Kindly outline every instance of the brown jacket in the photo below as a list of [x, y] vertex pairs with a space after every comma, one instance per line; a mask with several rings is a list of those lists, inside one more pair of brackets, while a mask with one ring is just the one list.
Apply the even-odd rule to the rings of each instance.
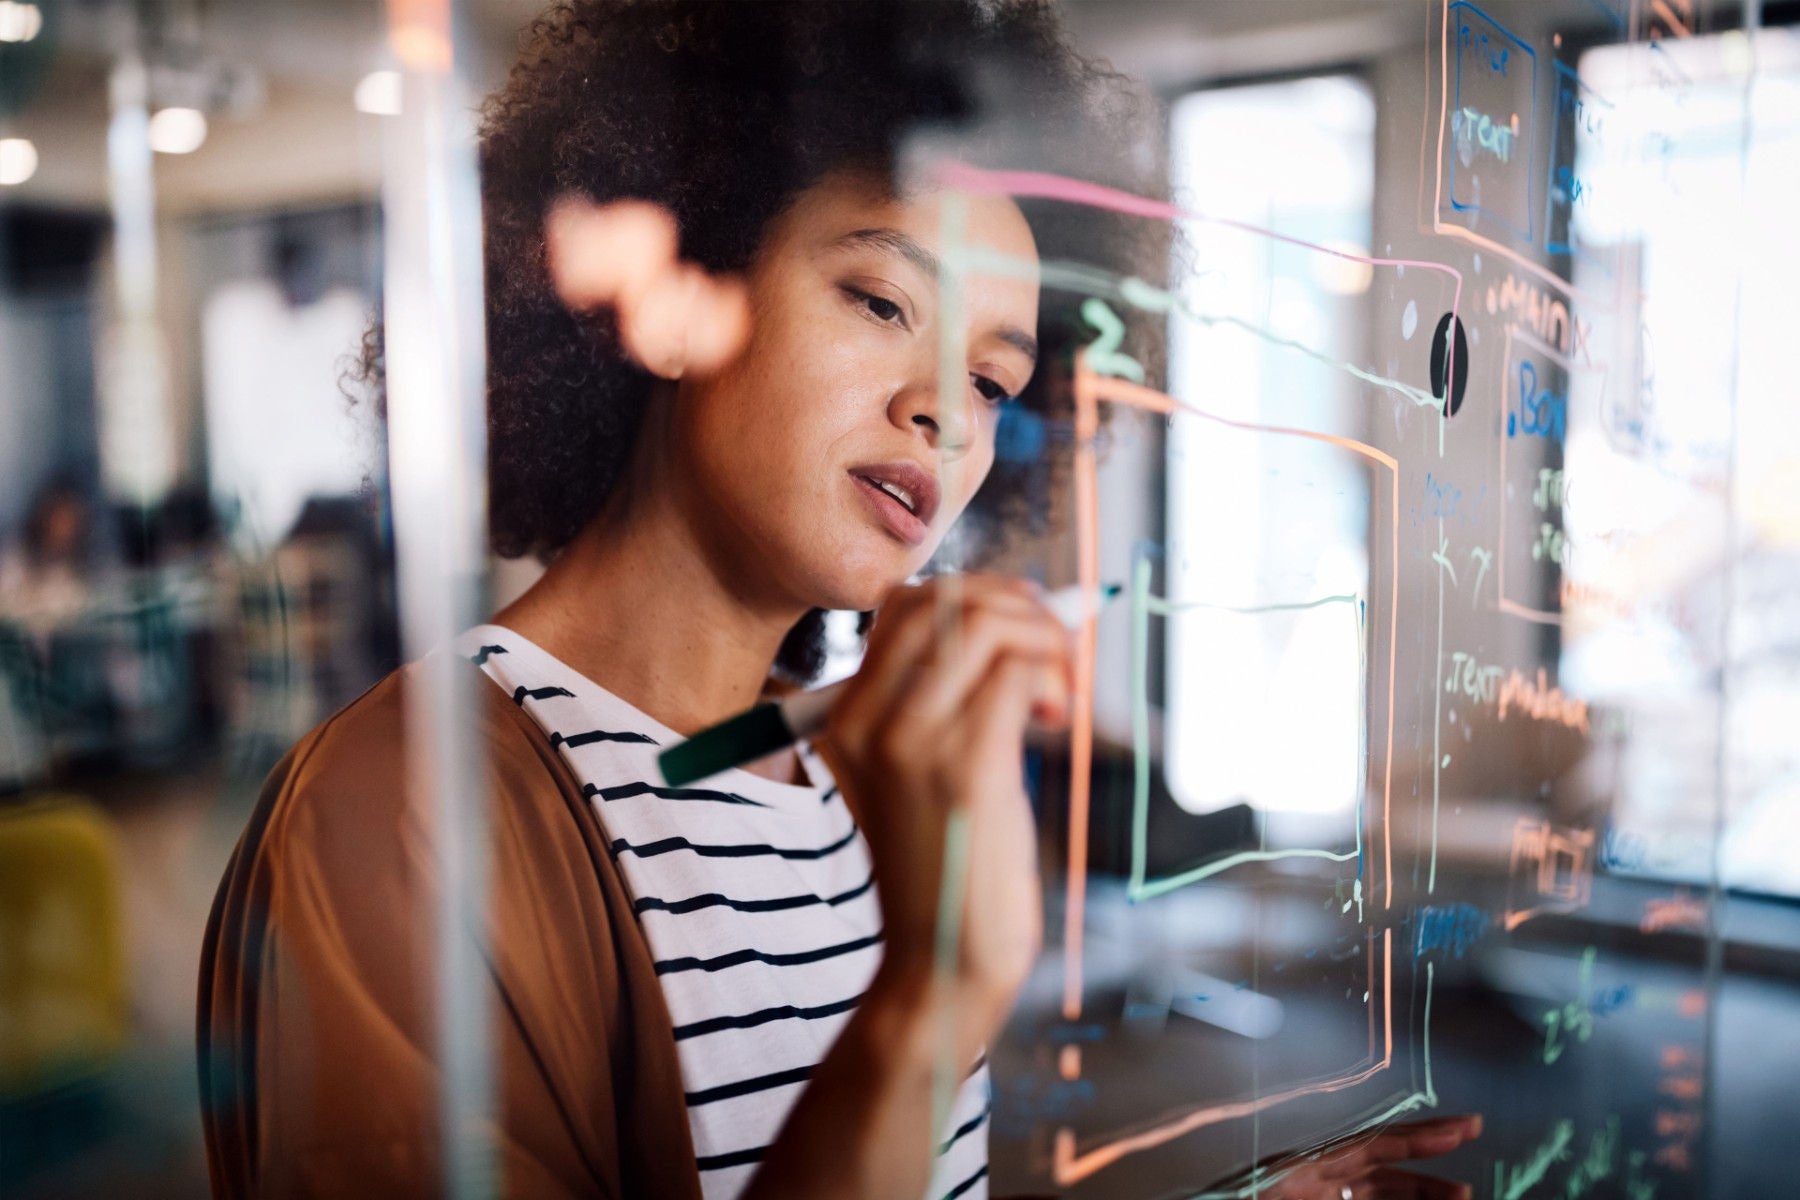
[[[403, 694], [420, 683], [417, 667], [396, 672], [303, 739], [272, 772], [219, 888], [207, 930], [200, 973], [198, 1027], [204, 1128], [214, 1195], [224, 1200], [252, 1197], [443, 1196], [438, 1110], [433, 916], [438, 892], [431, 821], [409, 800], [403, 777]], [[578, 784], [530, 717], [483, 677], [477, 729], [486, 746], [491, 855], [487, 968], [480, 980], [494, 1046], [495, 1110], [488, 1128], [503, 1195], [537, 1197], [700, 1197], [671, 1026], [653, 966], [602, 831]]]

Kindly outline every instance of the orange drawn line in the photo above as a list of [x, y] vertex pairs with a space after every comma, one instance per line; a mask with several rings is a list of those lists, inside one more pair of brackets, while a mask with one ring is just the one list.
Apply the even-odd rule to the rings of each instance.
[[1097, 399], [1120, 403], [1166, 415], [1181, 412], [1224, 425], [1249, 431], [1296, 436], [1328, 442], [1379, 462], [1391, 470], [1397, 470], [1397, 459], [1365, 443], [1335, 435], [1303, 429], [1246, 422], [1221, 417], [1176, 400], [1165, 393], [1122, 379], [1094, 375], [1090, 372]]
[[1679, 890], [1673, 898], [1651, 898], [1647, 900], [1639, 926], [1640, 932], [1651, 933], [1673, 928], [1705, 929], [1710, 909], [1705, 904]]
[[1662, 18], [1672, 34], [1678, 37], [1691, 36], [1691, 31], [1684, 21], [1678, 17], [1664, 0], [1652, 0], [1652, 7], [1658, 16]]
[[[1071, 1185], [1132, 1153], [1156, 1147], [1208, 1125], [1253, 1114], [1306, 1095], [1328, 1094], [1360, 1084], [1392, 1065], [1392, 945], [1386, 946], [1383, 994], [1385, 1043], [1383, 1059], [1338, 1078], [1314, 1082], [1246, 1101], [1209, 1106], [1192, 1111], [1142, 1133], [1116, 1138], [1078, 1155], [1074, 1131], [1066, 1126], [1056, 1132], [1053, 1149], [1053, 1176], [1059, 1185]], [[1391, 930], [1386, 932], [1385, 942], [1391, 942]]]
[[1533, 608], [1503, 598], [1497, 602], [1498, 610], [1536, 623], [1561, 625], [1564, 619], [1562, 614]]
[[1164, 1126], [1115, 1141], [1081, 1154], [1076, 1154], [1073, 1131], [1066, 1129], [1059, 1130], [1054, 1143], [1053, 1177], [1059, 1186], [1072, 1185], [1132, 1153], [1150, 1149], [1205, 1126], [1254, 1114], [1301, 1096], [1334, 1092], [1357, 1085], [1383, 1070], [1388, 1064], [1384, 1062], [1375, 1064], [1356, 1074], [1318, 1084], [1306, 1085], [1240, 1102], [1207, 1107], [1181, 1117]]
[[1250, 1115], [1302, 1096], [1336, 1092], [1365, 1081], [1392, 1065], [1392, 992], [1393, 980], [1392, 929], [1384, 930], [1384, 952], [1383, 1005], [1386, 1016], [1386, 1045], [1383, 1059], [1358, 1072], [1331, 1080], [1319, 1081], [1244, 1101], [1203, 1107], [1136, 1135], [1121, 1138], [1082, 1154], [1077, 1154], [1072, 1130], [1060, 1130], [1054, 1144], [1054, 1178], [1059, 1185], [1071, 1185], [1129, 1154], [1160, 1145], [1206, 1125]]
[[[1394, 691], [1397, 632], [1399, 490], [1396, 459], [1367, 444], [1321, 432], [1240, 422], [1210, 414], [1151, 388], [1092, 372], [1083, 353], [1077, 355], [1074, 370], [1077, 444], [1075, 482], [1079, 582], [1085, 588], [1099, 587], [1097, 485], [1093, 443], [1098, 430], [1098, 404], [1105, 400], [1165, 415], [1181, 412], [1247, 431], [1286, 434], [1332, 443], [1388, 467], [1392, 480], [1390, 643], [1387, 757], [1383, 813], [1387, 907], [1392, 904], [1391, 788]], [[1202, 1108], [1140, 1134], [1124, 1136], [1078, 1155], [1073, 1129], [1059, 1128], [1054, 1139], [1053, 1172], [1058, 1184], [1069, 1185], [1136, 1151], [1159, 1145], [1206, 1125], [1250, 1115], [1300, 1096], [1338, 1091], [1359, 1084], [1393, 1064], [1393, 956], [1391, 928], [1383, 931], [1383, 1057], [1379, 1062], [1345, 1076], [1304, 1085], [1251, 1100]], [[1070, 822], [1064, 938], [1064, 1016], [1071, 1021], [1080, 1017], [1091, 755], [1092, 686], [1096, 647], [1096, 615], [1090, 610], [1084, 617], [1077, 645], [1075, 710], [1071, 734]]]

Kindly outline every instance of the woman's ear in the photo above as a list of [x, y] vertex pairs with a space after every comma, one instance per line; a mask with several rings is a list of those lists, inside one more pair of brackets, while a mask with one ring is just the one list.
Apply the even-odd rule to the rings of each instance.
[[546, 219], [546, 251], [551, 277], [563, 302], [574, 312], [613, 307], [623, 348], [642, 367], [666, 381], [717, 370], [738, 353], [749, 334], [749, 305], [744, 285], [736, 279], [712, 277], [695, 265], [679, 261], [677, 226], [665, 209], [640, 201], [622, 201], [602, 206], [566, 198], [555, 205]]

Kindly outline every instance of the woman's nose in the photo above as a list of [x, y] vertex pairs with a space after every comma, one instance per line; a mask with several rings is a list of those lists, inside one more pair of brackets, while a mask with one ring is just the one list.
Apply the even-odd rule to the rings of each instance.
[[939, 406], [935, 376], [929, 386], [912, 385], [901, 389], [890, 402], [890, 416], [896, 425], [925, 439], [927, 444], [948, 457], [959, 455], [967, 449], [970, 431], [968, 413], [953, 411], [955, 401]]

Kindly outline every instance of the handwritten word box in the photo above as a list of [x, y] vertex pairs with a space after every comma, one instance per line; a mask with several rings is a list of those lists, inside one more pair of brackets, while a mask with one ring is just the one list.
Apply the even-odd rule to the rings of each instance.
[[1454, 79], [1448, 114], [1450, 138], [1446, 145], [1450, 183], [1450, 206], [1475, 229], [1488, 220], [1528, 245], [1534, 241], [1537, 208], [1536, 94], [1537, 60], [1533, 49], [1477, 7], [1461, 0], [1449, 8], [1450, 33], [1454, 56]]
[[1552, 138], [1545, 189], [1545, 248], [1553, 256], [1576, 254], [1612, 273], [1617, 251], [1596, 246], [1581, 236], [1583, 220], [1604, 205], [1618, 206], [1623, 198], [1606, 196], [1595, 183], [1607, 174], [1605, 164], [1616, 158], [1617, 138], [1613, 136], [1613, 104], [1592, 90], [1562, 62], [1554, 63], [1556, 92], [1552, 121]]

